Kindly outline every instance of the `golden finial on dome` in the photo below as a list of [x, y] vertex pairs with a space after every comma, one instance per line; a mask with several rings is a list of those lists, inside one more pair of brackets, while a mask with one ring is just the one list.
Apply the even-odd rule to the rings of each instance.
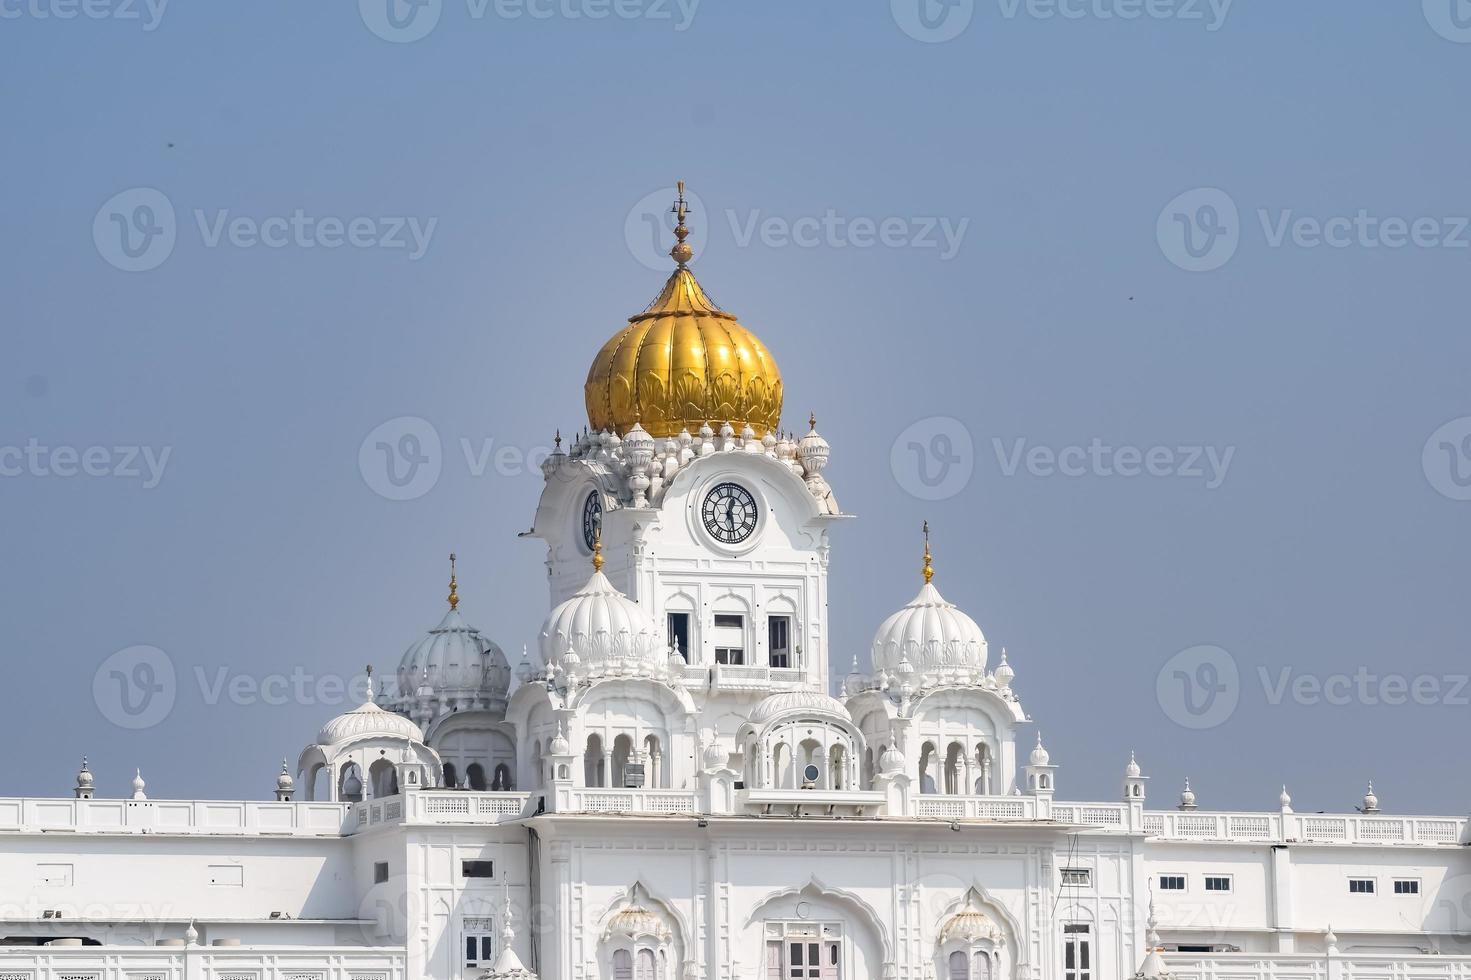
[[934, 576], [934, 569], [932, 563], [929, 539], [929, 529], [927, 520], [923, 523], [924, 549], [922, 575], [926, 584], [930, 584]]
[[600, 573], [604, 565], [601, 542], [601, 529], [600, 524], [594, 527], [594, 538], [592, 562], [595, 573]]
[[677, 216], [677, 225], [675, 229], [677, 243], [671, 250], [671, 255], [681, 268], [687, 265], [693, 255], [692, 247], [686, 241], [690, 231], [684, 222], [689, 211], [687, 203], [684, 198], [684, 181], [677, 181], [678, 197], [670, 212]]
[[560, 450], [562, 442], [562, 438], [560, 434], [560, 429], [558, 428], [555, 433], [554, 442], [556, 450]]
[[816, 424], [815, 412], [811, 412], [809, 416], [809, 421], [810, 431], [815, 432]]
[[456, 610], [459, 599], [457, 593], [456, 564], [456, 554], [450, 553], [451, 575], [449, 587], [448, 601], [451, 611]]

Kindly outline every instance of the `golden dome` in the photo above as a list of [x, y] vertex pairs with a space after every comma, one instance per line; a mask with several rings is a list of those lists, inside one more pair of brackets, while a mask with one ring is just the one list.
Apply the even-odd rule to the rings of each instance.
[[775, 359], [754, 335], [710, 301], [688, 268], [677, 268], [653, 303], [603, 346], [589, 371], [584, 394], [590, 425], [596, 430], [609, 429], [623, 435], [638, 421], [653, 437], [671, 437], [686, 428], [695, 433], [707, 421], [715, 428], [728, 421], [738, 432], [749, 423], [759, 437], [778, 426], [782, 404], [782, 383]]
[[739, 432], [748, 423], [759, 437], [778, 427], [782, 404], [782, 381], [775, 360], [760, 341], [730, 314], [719, 309], [707, 296], [686, 265], [692, 253], [686, 241], [683, 183], [675, 211], [679, 216], [678, 241], [671, 254], [680, 264], [653, 302], [601, 348], [589, 372], [585, 387], [585, 399], [591, 428], [624, 434], [637, 422], [654, 437], [667, 438], [687, 428], [694, 434], [707, 421], [716, 430], [727, 421]]

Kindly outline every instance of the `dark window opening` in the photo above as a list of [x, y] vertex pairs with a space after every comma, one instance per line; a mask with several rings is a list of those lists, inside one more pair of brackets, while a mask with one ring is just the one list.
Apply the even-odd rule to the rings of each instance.
[[374, 884], [385, 883], [389, 880], [389, 866], [387, 862], [376, 862], [374, 865]]
[[772, 668], [786, 668], [792, 666], [790, 639], [791, 628], [791, 618], [787, 616], [770, 616], [768, 620], [768, 641], [769, 663]]
[[686, 662], [690, 662], [690, 613], [672, 612], [667, 614], [667, 625], [670, 642], [676, 645]]
[[490, 878], [494, 876], [494, 865], [492, 861], [478, 860], [462, 861], [462, 876], [466, 878]]

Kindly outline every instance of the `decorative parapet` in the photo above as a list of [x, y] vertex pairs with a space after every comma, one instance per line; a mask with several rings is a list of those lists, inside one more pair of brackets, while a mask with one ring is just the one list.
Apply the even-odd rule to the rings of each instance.
[[0, 975], [15, 980], [48, 980], [52, 978], [83, 977], [87, 980], [136, 980], [143, 977], [165, 980], [224, 980], [241, 977], [289, 977], [295, 980], [407, 980], [407, 955], [403, 947], [267, 947], [249, 946], [133, 947], [97, 946], [89, 947], [10, 947], [0, 950]]
[[0, 799], [0, 833], [23, 833], [176, 834], [183, 835], [300, 836], [335, 837], [351, 830], [351, 804], [322, 802], [184, 801], [116, 799], [9, 799]]
[[1438, 816], [1394, 816], [1359, 814], [1323, 814], [1148, 811], [1144, 815], [1144, 833], [1151, 839], [1167, 841], [1233, 841], [1257, 843], [1315, 843], [1319, 844], [1457, 846], [1468, 842], [1468, 819]]

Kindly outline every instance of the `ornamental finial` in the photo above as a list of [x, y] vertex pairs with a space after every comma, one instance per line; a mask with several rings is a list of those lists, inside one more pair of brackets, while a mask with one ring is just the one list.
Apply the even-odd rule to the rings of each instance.
[[929, 528], [927, 520], [923, 524], [924, 547], [922, 575], [926, 584], [930, 584], [934, 576], [934, 571], [929, 541]]
[[448, 601], [451, 611], [457, 610], [459, 598], [457, 592], [456, 562], [457, 558], [455, 553], [451, 553], [449, 557], [451, 566], [451, 576], [449, 586]]
[[594, 530], [594, 538], [592, 562], [595, 573], [600, 573], [604, 564], [601, 541], [601, 528], [599, 524]]
[[689, 230], [685, 223], [689, 209], [684, 197], [684, 181], [677, 181], [678, 197], [670, 212], [677, 216], [677, 224], [675, 230], [677, 241], [670, 254], [676, 261], [680, 268], [684, 268], [693, 257], [693, 250], [686, 240], [689, 234]]
[[816, 427], [816, 423], [815, 412], [811, 412], [809, 416], [809, 421], [810, 431], [815, 432]]

